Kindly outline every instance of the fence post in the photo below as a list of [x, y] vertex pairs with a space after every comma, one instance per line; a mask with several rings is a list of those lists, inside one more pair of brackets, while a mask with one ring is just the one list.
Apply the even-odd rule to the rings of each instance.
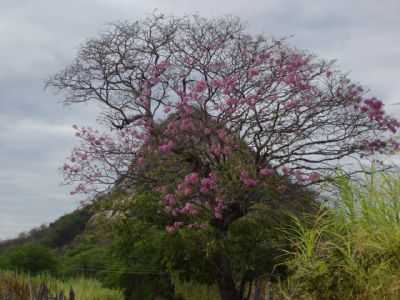
[[62, 291], [61, 290], [58, 296], [58, 299], [56, 300], [64, 300], [65, 296], [64, 297], [64, 292]]
[[69, 300], [75, 300], [75, 293], [73, 289], [72, 290], [72, 286], [70, 289], [69, 296]]
[[49, 291], [47, 287], [43, 282], [40, 286], [38, 294], [38, 299], [36, 300], [49, 300]]
[[33, 291], [31, 279], [30, 277], [28, 282], [29, 290], [30, 300], [34, 300]]

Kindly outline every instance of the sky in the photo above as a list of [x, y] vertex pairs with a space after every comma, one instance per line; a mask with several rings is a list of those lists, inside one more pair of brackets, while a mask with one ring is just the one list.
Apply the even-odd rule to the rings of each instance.
[[59, 168], [70, 151], [76, 143], [73, 133], [72, 124], [84, 125], [95, 124], [96, 110], [93, 106], [81, 105], [67, 107], [62, 104], [62, 97], [44, 89], [44, 83], [47, 78], [69, 64], [73, 59], [80, 45], [87, 39], [96, 36], [112, 22], [124, 20], [135, 21], [155, 11], [175, 16], [197, 14], [206, 17], [229, 15], [239, 16], [247, 25], [249, 32], [261, 33], [278, 38], [290, 36], [289, 43], [301, 49], [305, 49], [325, 59], [337, 59], [337, 64], [342, 71], [350, 73], [352, 79], [370, 89], [371, 93], [383, 100], [388, 111], [394, 115], [400, 117], [400, 94], [400, 0], [338, 0], [334, 1], [298, 0], [109, 0], [0, 0], [0, 240], [17, 236], [21, 232], [52, 221], [79, 206], [80, 198], [69, 195], [70, 187], [62, 185], [62, 178]]

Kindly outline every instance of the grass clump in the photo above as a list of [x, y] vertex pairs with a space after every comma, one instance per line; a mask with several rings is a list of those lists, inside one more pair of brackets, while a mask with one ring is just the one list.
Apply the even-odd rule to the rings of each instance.
[[60, 294], [61, 291], [66, 295], [68, 295], [71, 288], [74, 290], [76, 299], [83, 300], [122, 300], [123, 298], [122, 293], [117, 290], [113, 290], [103, 287], [99, 281], [83, 278], [69, 279], [62, 281], [54, 278], [47, 274], [43, 274], [32, 276], [22, 273], [4, 271], [0, 271], [0, 298], [12, 296], [16, 300], [30, 300], [33, 294], [39, 290], [40, 286], [44, 284], [48, 289], [50, 295]]
[[281, 287], [281, 294], [287, 298], [306, 299], [400, 299], [400, 177], [392, 174], [373, 174], [365, 177], [361, 185], [344, 177], [338, 178], [337, 182], [340, 194], [334, 207], [324, 207], [316, 218], [311, 216], [306, 222], [293, 217], [293, 224], [286, 230], [292, 249], [285, 252], [286, 258], [285, 264], [289, 271], [289, 278]]

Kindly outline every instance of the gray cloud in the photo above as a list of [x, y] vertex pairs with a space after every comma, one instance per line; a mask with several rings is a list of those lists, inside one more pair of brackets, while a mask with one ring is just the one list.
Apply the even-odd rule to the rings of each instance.
[[[157, 8], [159, 12], [177, 15], [197, 13], [204, 16], [233, 15], [240, 16], [252, 32], [261, 32], [278, 37], [291, 37], [291, 43], [328, 59], [337, 59], [341, 69], [350, 72], [353, 79], [364, 84], [388, 104], [400, 101], [400, 17], [400, 2], [396, 0], [333, 1], [257, 0], [250, 1], [206, 0], [199, 1], [179, 0], [113, 0], [79, 0], [64, 1], [42, 0], [2, 0], [0, 7], [0, 239], [13, 236], [19, 232], [52, 220], [77, 206], [79, 199], [68, 196], [68, 188], [60, 186], [61, 177], [57, 169], [75, 143], [70, 126], [75, 123], [81, 124], [94, 123], [96, 115], [92, 107], [82, 106], [65, 108], [60, 103], [61, 98], [43, 90], [43, 82], [50, 75], [59, 70], [72, 60], [80, 43], [104, 29], [107, 23], [123, 19], [132, 20], [143, 17]], [[398, 106], [389, 106], [391, 111], [397, 112]]]

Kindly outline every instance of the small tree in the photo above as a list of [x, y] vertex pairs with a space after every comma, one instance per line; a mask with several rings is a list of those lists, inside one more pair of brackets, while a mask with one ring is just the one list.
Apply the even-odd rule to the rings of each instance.
[[[362, 87], [353, 83], [343, 74], [334, 68], [333, 63], [321, 60], [310, 54], [288, 46], [285, 42], [247, 34], [237, 18], [204, 19], [197, 16], [178, 18], [157, 15], [138, 22], [117, 24], [98, 38], [87, 41], [81, 48], [75, 62], [49, 80], [48, 85], [66, 93], [65, 103], [95, 102], [103, 108], [101, 121], [111, 130], [106, 134], [90, 128], [75, 128], [82, 144], [76, 148], [63, 168], [66, 182], [76, 184], [74, 192], [97, 193], [113, 186], [117, 183], [129, 185], [141, 184], [159, 192], [170, 220], [165, 230], [172, 233], [186, 226], [196, 231], [209, 226], [216, 230], [223, 241], [232, 223], [248, 214], [252, 207], [286, 194], [289, 185], [294, 185], [298, 188], [322, 182], [335, 171], [338, 163], [343, 159], [359, 159], [371, 154], [397, 150], [398, 144], [390, 135], [396, 132], [400, 125], [398, 121], [386, 115], [381, 101], [368, 95]], [[222, 251], [214, 256], [221, 298], [233, 300], [242, 298], [233, 276], [231, 262]]]
[[11, 270], [21, 271], [26, 272], [33, 274], [37, 274], [45, 272], [52, 273], [56, 273], [58, 264], [55, 254], [48, 248], [40, 245], [32, 244], [27, 244], [25, 245], [16, 247], [9, 253], [7, 262], [6, 267]]

